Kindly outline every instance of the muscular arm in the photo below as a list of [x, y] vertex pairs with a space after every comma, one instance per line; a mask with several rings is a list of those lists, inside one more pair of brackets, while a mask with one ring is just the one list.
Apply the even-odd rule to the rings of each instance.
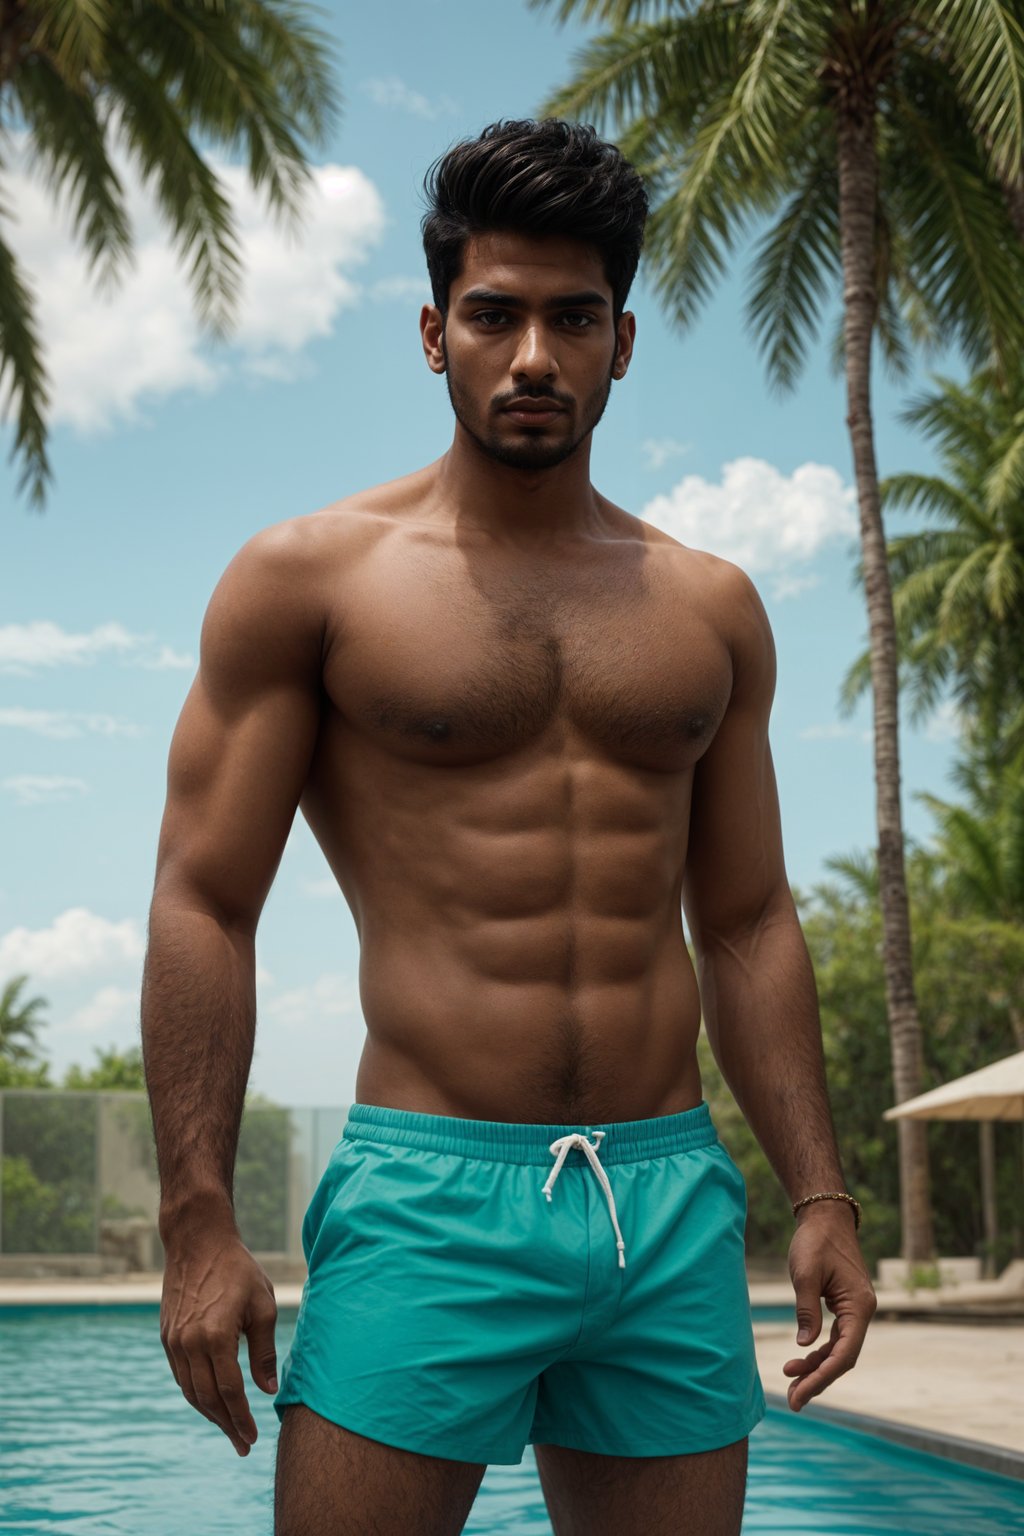
[[695, 948], [703, 1015], [711, 1048], [739, 1105], [792, 1202], [819, 1190], [845, 1190], [827, 1093], [816, 987], [812, 967], [785, 872], [777, 791], [767, 731], [777, 676], [775, 650], [767, 615], [751, 582], [738, 568], [728, 567], [723, 597], [733, 634], [734, 687], [728, 710], [712, 744], [696, 766], [683, 904]]
[[[726, 716], [695, 772], [683, 902], [696, 952], [702, 1010], [712, 1050], [739, 1105], [792, 1201], [817, 1191], [845, 1191], [827, 1091], [816, 988], [812, 966], [785, 873], [776, 785], [767, 730], [776, 679], [775, 649], [767, 616], [751, 581], [731, 565], [721, 579], [732, 639], [734, 684]], [[856, 1363], [876, 1301], [855, 1234], [854, 1212], [847, 1202], [824, 1201], [801, 1208], [789, 1251], [789, 1268], [795, 1291], [799, 1344], [810, 1344], [822, 1329], [821, 1296], [835, 1315], [828, 1340], [809, 1354], [785, 1363], [789, 1405], [795, 1412]]]
[[146, 1081], [153, 1115], [161, 1189], [160, 1229], [166, 1246], [184, 1226], [220, 1223], [233, 1230], [232, 1182], [239, 1128], [255, 1033], [255, 934], [257, 922], [282, 853], [309, 766], [318, 728], [321, 636], [302, 530], [297, 524], [283, 524], [259, 533], [238, 552], [213, 593], [202, 628], [199, 670], [172, 738], [142, 993], [142, 1038]]

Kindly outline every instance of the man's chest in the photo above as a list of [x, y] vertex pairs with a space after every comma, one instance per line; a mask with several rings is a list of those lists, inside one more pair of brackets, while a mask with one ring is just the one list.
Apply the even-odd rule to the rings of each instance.
[[571, 736], [630, 766], [677, 772], [688, 768], [710, 744], [727, 706], [733, 674], [721, 616], [716, 616], [696, 576], [687, 579], [663, 557], [642, 561], [630, 556], [544, 563], [468, 559], [431, 550], [424, 556], [366, 562], [348, 586], [325, 671], [326, 692], [349, 724], [395, 753], [426, 762], [470, 763], [524, 750], [545, 737], [564, 746]]

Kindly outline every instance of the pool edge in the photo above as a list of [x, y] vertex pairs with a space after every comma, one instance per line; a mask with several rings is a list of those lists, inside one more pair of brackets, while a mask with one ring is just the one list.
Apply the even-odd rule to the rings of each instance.
[[[898, 1444], [1019, 1481], [1024, 1483], [1024, 1453], [985, 1442], [863, 1413], [812, 1402], [800, 1410], [800, 1417], [806, 1416], [871, 1435]], [[765, 1390], [767, 1406], [791, 1413], [786, 1395]]]

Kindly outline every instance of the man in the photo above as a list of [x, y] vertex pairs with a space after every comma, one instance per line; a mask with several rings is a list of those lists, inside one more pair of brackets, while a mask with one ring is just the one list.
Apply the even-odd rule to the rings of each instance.
[[[797, 1210], [790, 1257], [802, 1343], [819, 1336], [823, 1295], [836, 1317], [826, 1343], [786, 1366], [795, 1411], [855, 1362], [876, 1302], [855, 1235], [860, 1209], [846, 1192], [827, 1100], [814, 977], [786, 878], [768, 730], [775, 680], [773, 636], [753, 584], [732, 563], [684, 546], [606, 500], [589, 482], [590, 436], [630, 359], [636, 324], [624, 305], [637, 265], [647, 204], [637, 173], [590, 129], [557, 121], [496, 123], [433, 167], [423, 234], [434, 299], [420, 315], [425, 360], [446, 381], [457, 422], [450, 450], [423, 471], [257, 533], [233, 559], [214, 593], [203, 625], [200, 668], [172, 741], [144, 985], [143, 1040], [161, 1175], [165, 1279], [160, 1334], [182, 1393], [245, 1454], [256, 1435], [236, 1354], [244, 1331], [255, 1385], [278, 1394], [277, 1536], [460, 1533], [488, 1463], [518, 1463], [532, 1441], [556, 1536], [739, 1532], [750, 1430], [766, 1411], [754, 1355], [744, 1263], [745, 1182], [711, 1122], [694, 1053], [702, 1014], [727, 1081]], [[366, 1038], [349, 1123], [307, 1211], [302, 1234], [309, 1272], [292, 1348], [276, 1387], [273, 1286], [241, 1242], [230, 1199], [238, 1129], [255, 1034], [254, 935], [298, 804], [347, 897], [359, 932]], [[683, 937], [681, 905], [695, 945], [700, 988]]]

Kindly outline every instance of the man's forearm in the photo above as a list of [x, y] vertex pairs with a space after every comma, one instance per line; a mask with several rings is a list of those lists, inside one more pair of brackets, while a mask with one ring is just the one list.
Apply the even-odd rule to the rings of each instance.
[[142, 1042], [146, 1082], [152, 1114], [160, 1179], [160, 1231], [163, 1236], [192, 1221], [234, 1224], [232, 1188], [240, 1125], [255, 1036], [255, 962], [252, 936], [229, 930], [201, 908], [157, 897], [152, 905], [142, 991]]
[[807, 945], [794, 911], [767, 918], [740, 940], [706, 942], [698, 952], [698, 976], [705, 1024], [714, 1055], [737, 1102], [792, 1202], [817, 1191], [845, 1191], [826, 1083], [816, 985]]

